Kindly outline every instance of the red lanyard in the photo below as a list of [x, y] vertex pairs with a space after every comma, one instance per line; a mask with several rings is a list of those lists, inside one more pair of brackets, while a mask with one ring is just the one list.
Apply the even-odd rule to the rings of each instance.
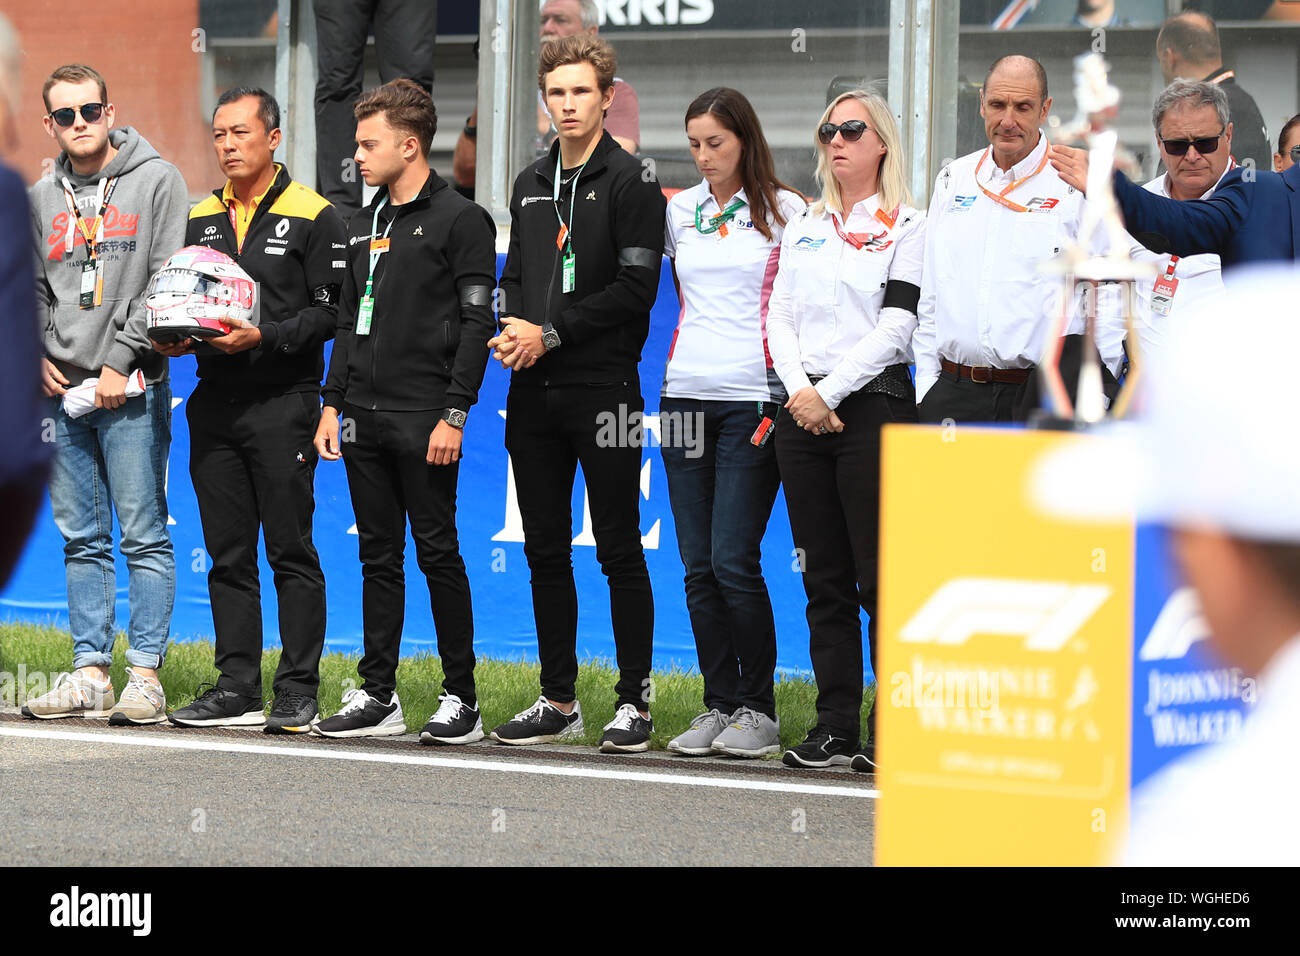
[[978, 179], [980, 168], [991, 153], [991, 145], [981, 157], [976, 167], [975, 174], [976, 183], [983, 193], [994, 201], [1016, 212], [1029, 212], [1028, 208], [1006, 198], [1007, 195], [1020, 186], [1037, 175], [1044, 169], [1048, 158], [1046, 148], [1040, 162], [1033, 171], [1024, 177], [1009, 184], [999, 193], [995, 194], [983, 186]]
[[[860, 250], [873, 240], [880, 238], [887, 233], [876, 234], [866, 233], [847, 233], [842, 230], [838, 219], [833, 212], [831, 218], [838, 236], [845, 242], [854, 248]], [[878, 208], [873, 215], [886, 226], [886, 232], [893, 227], [900, 207], [895, 207], [892, 214], [887, 214]]]

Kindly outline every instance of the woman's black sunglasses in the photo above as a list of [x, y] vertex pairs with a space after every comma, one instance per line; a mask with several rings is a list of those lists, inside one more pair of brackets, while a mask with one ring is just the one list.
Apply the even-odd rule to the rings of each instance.
[[838, 131], [845, 141], [850, 143], [858, 141], [866, 130], [871, 128], [863, 121], [854, 119], [838, 125], [828, 122], [818, 128], [818, 137], [821, 144], [829, 146]]
[[49, 115], [58, 126], [65, 128], [72, 126], [75, 121], [75, 116], [79, 109], [83, 119], [88, 123], [97, 123], [103, 114], [104, 104], [97, 103], [88, 103], [77, 108], [67, 107], [52, 111]]

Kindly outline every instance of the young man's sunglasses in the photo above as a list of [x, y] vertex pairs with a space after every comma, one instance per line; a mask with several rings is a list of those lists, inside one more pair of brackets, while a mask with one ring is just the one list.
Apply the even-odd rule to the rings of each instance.
[[1186, 154], [1190, 147], [1194, 146], [1197, 152], [1202, 155], [1212, 154], [1217, 151], [1225, 127], [1220, 133], [1213, 137], [1177, 140], [1161, 139], [1162, 144], [1166, 152], [1172, 156], [1182, 156]]
[[97, 123], [103, 114], [104, 104], [100, 103], [88, 103], [77, 108], [67, 107], [52, 111], [49, 115], [59, 127], [66, 128], [74, 125], [76, 113], [79, 111], [83, 119], [88, 123]]
[[843, 137], [844, 141], [850, 143], [858, 141], [866, 130], [871, 128], [863, 121], [854, 119], [838, 125], [828, 122], [818, 128], [818, 137], [821, 144], [828, 145], [832, 142], [837, 132]]
[[1289, 151], [1290, 157], [1293, 163], [1300, 163], [1300, 144], [1293, 145]]

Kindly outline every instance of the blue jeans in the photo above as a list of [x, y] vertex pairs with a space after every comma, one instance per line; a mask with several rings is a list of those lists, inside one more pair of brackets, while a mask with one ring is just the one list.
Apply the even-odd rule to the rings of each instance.
[[776, 660], [776, 641], [772, 608], [760, 564], [760, 546], [780, 482], [771, 434], [763, 447], [755, 447], [750, 440], [764, 415], [775, 418], [779, 405], [752, 401], [711, 401], [665, 398], [660, 405], [662, 453], [681, 558], [684, 564], [686, 599], [704, 682], [704, 705], [730, 714], [743, 705], [775, 718], [773, 683]]
[[165, 476], [171, 437], [171, 390], [167, 382], [148, 386], [145, 395], [129, 399], [119, 410], [96, 409], [74, 420], [64, 413], [58, 399], [51, 401], [50, 412], [55, 425], [56, 454], [48, 488], [55, 522], [63, 537], [70, 624], [74, 642], [74, 667], [111, 665], [115, 627], [116, 581], [113, 548], [113, 511], [122, 530], [120, 547], [128, 565], [130, 610], [128, 664], [155, 669], [163, 664], [176, 586], [173, 550], [167, 527]]

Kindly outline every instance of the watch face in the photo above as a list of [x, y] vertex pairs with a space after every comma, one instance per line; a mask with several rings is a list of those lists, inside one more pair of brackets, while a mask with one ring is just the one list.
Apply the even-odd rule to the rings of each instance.
[[558, 333], [553, 330], [543, 333], [543, 344], [548, 349], [554, 349], [559, 347], [560, 342]]
[[467, 415], [464, 411], [456, 409], [449, 409], [445, 417], [448, 423], [455, 427], [463, 427], [467, 419]]

